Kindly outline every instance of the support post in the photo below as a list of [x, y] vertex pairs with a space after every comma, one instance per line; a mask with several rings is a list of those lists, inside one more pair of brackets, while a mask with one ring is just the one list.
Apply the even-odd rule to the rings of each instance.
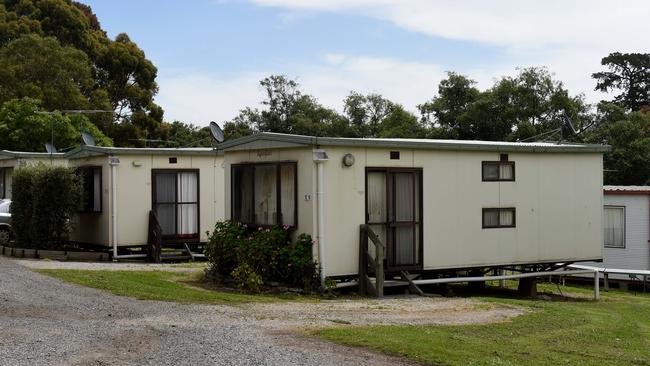
[[604, 289], [605, 291], [609, 291], [609, 284], [608, 277], [608, 273], [604, 273]]
[[599, 273], [598, 271], [594, 271], [594, 299], [596, 300], [600, 300], [600, 288], [599, 277]]
[[524, 278], [519, 278], [518, 291], [521, 296], [533, 298], [537, 296], [537, 292], [536, 279], [532, 277], [528, 277]]
[[376, 245], [376, 274], [375, 272], [376, 279], [376, 289], [377, 297], [383, 297], [384, 287], [384, 276], [385, 278], [384, 269], [384, 259], [385, 255], [384, 250], [385, 247], [382, 245]]
[[360, 229], [359, 246], [359, 262], [358, 285], [358, 289], [359, 295], [365, 296], [367, 293], [366, 279], [367, 275], [367, 264], [366, 260], [367, 256], [367, 235], [366, 228], [362, 225]]
[[[506, 280], [502, 279], [500, 280], [499, 281], [499, 287], [501, 288], [505, 288], [505, 281]], [[503, 276], [505, 272], [504, 269], [500, 268], [499, 270], [498, 268], [498, 274], [499, 276]]]

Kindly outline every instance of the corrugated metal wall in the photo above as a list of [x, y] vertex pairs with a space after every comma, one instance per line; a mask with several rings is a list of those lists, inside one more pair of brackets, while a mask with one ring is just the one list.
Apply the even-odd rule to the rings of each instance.
[[604, 263], [596, 265], [600, 267], [629, 269], [641, 269], [646, 270], [650, 269], [650, 244], [648, 241], [650, 238], [650, 196], [646, 195], [619, 195], [605, 194], [604, 199], [604, 205], [624, 206], [626, 215], [625, 248], [605, 248], [604, 257]]

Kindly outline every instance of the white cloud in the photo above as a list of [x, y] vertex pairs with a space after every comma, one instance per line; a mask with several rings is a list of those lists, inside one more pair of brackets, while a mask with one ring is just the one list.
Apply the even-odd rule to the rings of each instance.
[[285, 21], [304, 16], [305, 11], [321, 11], [351, 14], [383, 20], [410, 31], [432, 36], [499, 46], [505, 52], [506, 60], [497, 65], [483, 65], [480, 60], [473, 60], [474, 67], [461, 69], [452, 64], [441, 65], [435, 60], [418, 62], [396, 58], [381, 58], [335, 53], [324, 53], [320, 62], [309, 64], [292, 64], [288, 61], [277, 69], [243, 73], [227, 77], [202, 73], [160, 74], [160, 94], [156, 100], [165, 108], [167, 120], [177, 119], [203, 125], [212, 120], [220, 122], [232, 119], [243, 106], [256, 106], [263, 96], [258, 83], [265, 76], [282, 73], [299, 80], [304, 91], [315, 96], [325, 105], [340, 110], [343, 98], [352, 90], [364, 93], [377, 92], [413, 111], [417, 105], [432, 97], [445, 70], [458, 71], [478, 81], [480, 88], [489, 88], [499, 76], [516, 74], [515, 67], [546, 66], [574, 93], [585, 93], [590, 103], [602, 99], [602, 94], [593, 91], [594, 82], [589, 75], [601, 69], [600, 59], [612, 51], [645, 52], [650, 41], [650, 27], [647, 18], [650, 8], [650, 2], [634, 0], [614, 2], [605, 0], [545, 1], [498, 0], [494, 1], [472, 0], [459, 1], [399, 0], [248, 0], [258, 5], [288, 10]]
[[155, 101], [165, 109], [165, 120], [170, 121], [177, 120], [198, 125], [206, 125], [213, 120], [219, 123], [232, 119], [240, 109], [246, 106], [256, 106], [260, 99], [259, 80], [268, 75], [263, 73], [244, 73], [232, 78], [224, 78], [206, 73], [191, 72], [168, 75], [161, 73], [158, 79], [160, 91]]
[[220, 123], [231, 119], [245, 106], [258, 107], [260, 101], [264, 96], [259, 84], [259, 80], [274, 73], [285, 73], [288, 77], [297, 79], [303, 91], [316, 97], [324, 105], [341, 111], [343, 100], [352, 90], [363, 93], [379, 93], [392, 100], [402, 104], [408, 109], [415, 110], [415, 106], [429, 99], [433, 94], [438, 82], [445, 74], [438, 65], [402, 61], [394, 59], [349, 56], [341, 54], [324, 54], [322, 62], [315, 64], [297, 64], [287, 65], [285, 70], [241, 74], [227, 79], [208, 74], [189, 73], [167, 76], [163, 74], [160, 78], [160, 93], [156, 100], [165, 108], [165, 119], [171, 121], [176, 119], [200, 125], [207, 125], [212, 119]]
[[319, 11], [343, 13], [369, 17], [389, 22], [403, 29], [431, 36], [494, 45], [502, 48], [509, 59], [500, 65], [494, 66], [490, 69], [458, 70], [452, 65], [444, 65], [445, 69], [465, 72], [470, 71], [469, 76], [478, 79], [483, 87], [491, 86], [491, 80], [507, 73], [513, 73], [515, 67], [536, 66], [548, 66], [573, 92], [584, 93], [589, 101], [596, 102], [602, 98], [602, 94], [592, 91], [595, 83], [591, 78], [591, 73], [601, 70], [600, 59], [611, 52], [647, 52], [647, 46], [650, 42], [650, 23], [646, 20], [650, 10], [650, 2], [642, 0], [625, 0], [616, 2], [605, 0], [548, 0], [544, 1], [496, 0], [492, 1], [474, 0], [248, 0], [258, 5], [279, 8], [289, 11]]
[[599, 47], [603, 44], [634, 48], [643, 44], [639, 37], [648, 38], [647, 14], [650, 10], [650, 3], [643, 0], [627, 0], [615, 2], [604, 0], [550, 0], [544, 1], [498, 0], [493, 1], [475, 0], [334, 0], [249, 0], [258, 5], [276, 7], [291, 10], [307, 10], [354, 13], [389, 21], [405, 29], [429, 35], [453, 39], [467, 40], [513, 47], [530, 48], [574, 45]]

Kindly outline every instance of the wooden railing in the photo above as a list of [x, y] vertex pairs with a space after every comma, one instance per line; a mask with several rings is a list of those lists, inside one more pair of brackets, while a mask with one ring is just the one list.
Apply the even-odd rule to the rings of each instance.
[[[360, 236], [359, 267], [359, 278], [358, 282], [360, 295], [372, 295], [378, 297], [383, 297], [384, 279], [384, 268], [385, 246], [370, 227], [364, 224], [360, 226]], [[374, 258], [369, 251], [369, 243], [373, 243], [375, 250]], [[375, 283], [371, 282], [370, 277], [373, 274], [375, 278]]]
[[161, 263], [162, 236], [162, 229], [160, 225], [156, 214], [154, 211], [150, 211], [149, 214], [148, 237], [148, 259], [153, 262], [157, 263]]

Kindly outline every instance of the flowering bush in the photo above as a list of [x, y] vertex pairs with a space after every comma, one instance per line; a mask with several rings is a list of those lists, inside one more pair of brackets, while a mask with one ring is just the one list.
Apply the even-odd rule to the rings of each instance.
[[251, 228], [241, 223], [229, 221], [223, 221], [216, 224], [215, 229], [209, 236], [206, 248], [206, 256], [211, 266], [211, 271], [221, 277], [234, 279], [239, 286], [254, 290], [248, 283], [251, 278], [255, 281], [257, 275], [263, 282], [278, 282], [293, 286], [299, 286], [308, 291], [318, 288], [319, 283], [318, 265], [314, 262], [312, 248], [314, 243], [308, 234], [299, 234], [296, 241], [292, 242], [289, 227], [285, 226], [279, 226]]

